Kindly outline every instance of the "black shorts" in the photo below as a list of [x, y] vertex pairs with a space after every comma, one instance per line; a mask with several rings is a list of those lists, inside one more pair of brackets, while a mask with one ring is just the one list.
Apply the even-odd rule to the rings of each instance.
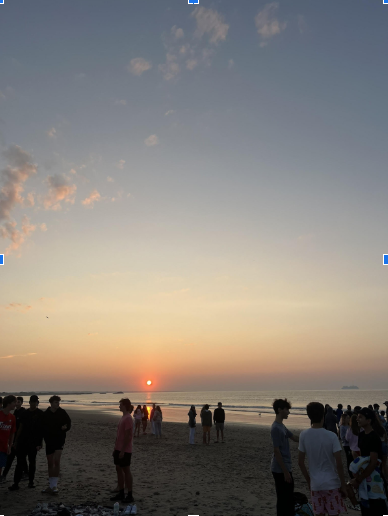
[[119, 466], [122, 467], [129, 467], [131, 463], [131, 459], [132, 453], [124, 453], [124, 457], [121, 459], [119, 459], [120, 450], [115, 450], [113, 456], [114, 460], [114, 464]]
[[61, 439], [59, 440], [53, 440], [45, 441], [46, 447], [46, 456], [53, 454], [56, 451], [62, 451], [65, 443], [65, 441]]

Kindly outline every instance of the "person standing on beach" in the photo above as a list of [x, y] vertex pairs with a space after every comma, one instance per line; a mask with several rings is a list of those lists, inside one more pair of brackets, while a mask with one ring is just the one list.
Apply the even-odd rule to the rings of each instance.
[[338, 404], [337, 407], [337, 409], [333, 411], [336, 416], [337, 420], [337, 425], [341, 424], [340, 423], [341, 417], [343, 413], [343, 406], [342, 404]]
[[[134, 437], [139, 437], [140, 437], [140, 430], [143, 414], [142, 416], [142, 412], [141, 405], [138, 405], [136, 410], [135, 411], [134, 415], [135, 421], [135, 428]], [[136, 430], [137, 432], [137, 436], [136, 435]]]
[[189, 437], [189, 444], [195, 444], [195, 436], [196, 420], [196, 416], [197, 414], [194, 405], [192, 405], [188, 414], [189, 418], [189, 422], [188, 422], [190, 430]]
[[41, 492], [48, 494], [58, 494], [58, 489], [57, 485], [60, 471], [60, 461], [66, 438], [67, 433], [71, 427], [71, 420], [66, 411], [59, 406], [61, 398], [55, 395], [49, 399], [50, 407], [43, 413], [42, 424], [43, 435], [46, 446], [46, 454], [48, 466], [49, 486]]
[[143, 413], [142, 417], [143, 431], [143, 435], [146, 434], [147, 423], [149, 414], [148, 411], [147, 406], [145, 405], [143, 406], [142, 415]]
[[326, 412], [326, 414], [324, 420], [325, 425], [324, 428], [338, 435], [337, 422], [337, 418], [333, 411], [332, 407], [328, 406]]
[[350, 419], [350, 426], [347, 430], [345, 437], [349, 444], [350, 450], [354, 461], [360, 454], [360, 450], [358, 446], [359, 427], [357, 421], [357, 415], [354, 413]]
[[[347, 512], [343, 499], [347, 497], [346, 485], [341, 455], [341, 445], [337, 437], [330, 431], [323, 428], [324, 418], [324, 406], [317, 402], [311, 402], [306, 407], [308, 416], [311, 422], [311, 428], [302, 431], [300, 435], [298, 464], [311, 492], [312, 503], [315, 516], [338, 515]], [[305, 465], [306, 454], [308, 459], [309, 473]]]
[[155, 435], [155, 426], [153, 420], [154, 413], [155, 411], [156, 405], [157, 404], [153, 403], [150, 415], [151, 431], [152, 434]]
[[[350, 420], [348, 413], [343, 413], [345, 414], [342, 414], [341, 420], [339, 428], [339, 435], [346, 457], [348, 470], [349, 470], [349, 466], [350, 464], [353, 460], [352, 452], [351, 452], [349, 443], [346, 438], [347, 431], [351, 428], [349, 424]], [[349, 476], [352, 476], [351, 472]]]
[[287, 419], [290, 412], [291, 404], [287, 399], [274, 399], [273, 406], [276, 416], [275, 420], [271, 427], [271, 437], [274, 451], [272, 456], [271, 467], [272, 474], [274, 479], [277, 497], [277, 516], [294, 516], [295, 512], [294, 497], [293, 498], [294, 488], [294, 480], [291, 472], [292, 468], [291, 457], [289, 446], [289, 438], [295, 442], [299, 442], [299, 437], [294, 435], [287, 429], [283, 423], [284, 419]]
[[[110, 498], [111, 501], [123, 501], [127, 503], [133, 503], [134, 499], [132, 494], [133, 482], [133, 477], [130, 469], [133, 444], [133, 420], [131, 413], [133, 408], [129, 399], [125, 398], [120, 400], [119, 405], [119, 409], [123, 414], [118, 424], [117, 433], [114, 449], [112, 454], [116, 468], [118, 483], [118, 491], [116, 495]], [[128, 492], [126, 497], [124, 490], [127, 487]]]
[[2, 408], [0, 411], [0, 476], [2, 472], [2, 469], [6, 466], [8, 455], [10, 455], [16, 430], [16, 417], [10, 412], [15, 409], [16, 403], [16, 397], [12, 395], [4, 396]]
[[210, 433], [212, 425], [212, 413], [209, 409], [209, 405], [207, 403], [203, 408], [201, 414], [202, 423], [203, 435], [203, 444], [205, 444], [209, 445], [210, 443]]
[[222, 403], [218, 401], [218, 408], [214, 410], [213, 419], [216, 426], [217, 438], [218, 439], [214, 442], [217, 443], [219, 442], [219, 433], [221, 430], [221, 438], [223, 443], [224, 441], [224, 436], [223, 432], [224, 430], [225, 412], [223, 408], [222, 407]]
[[361, 456], [356, 459], [351, 463], [350, 467], [355, 477], [350, 482], [353, 486], [359, 490], [361, 512], [362, 516], [383, 516], [388, 514], [383, 479], [381, 473], [382, 449], [382, 443], [379, 434], [383, 429], [377, 425], [376, 416], [373, 410], [366, 408], [362, 408], [359, 412], [357, 418], [358, 424], [364, 431], [359, 433], [358, 443]]
[[43, 411], [38, 408], [39, 402], [38, 396], [32, 395], [29, 402], [30, 408], [24, 411], [20, 419], [20, 425], [16, 436], [14, 445], [17, 453], [17, 463], [14, 474], [14, 483], [8, 490], [15, 491], [19, 489], [19, 484], [22, 478], [24, 465], [28, 456], [28, 462], [29, 488], [34, 488], [34, 480], [36, 468], [36, 459], [37, 453], [42, 447], [42, 423]]
[[160, 439], [162, 437], [161, 428], [163, 416], [162, 417], [162, 412], [160, 408], [160, 406], [156, 406], [153, 418], [155, 429], [156, 439], [159, 435]]
[[[16, 400], [16, 406], [13, 414], [16, 420], [16, 436], [20, 425], [20, 419], [25, 409], [22, 405], [23, 405], [23, 397], [17, 395]], [[15, 438], [13, 445], [11, 449], [11, 453], [8, 455], [7, 462], [6, 466], [3, 472], [4, 481], [6, 481], [6, 477], [8, 473], [17, 454], [15, 446]], [[23, 473], [28, 475], [28, 467], [26, 461], [23, 466]]]

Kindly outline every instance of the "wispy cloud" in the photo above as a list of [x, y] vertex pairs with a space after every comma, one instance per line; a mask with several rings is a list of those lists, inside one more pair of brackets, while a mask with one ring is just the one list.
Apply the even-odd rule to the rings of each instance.
[[27, 305], [19, 303], [11, 303], [6, 306], [5, 307], [6, 310], [13, 310], [21, 312], [26, 312], [33, 308], [32, 307], [31, 305]]
[[5, 181], [4, 185], [0, 191], [0, 220], [10, 219], [12, 209], [18, 204], [23, 204], [24, 200], [21, 194], [24, 191], [23, 184], [37, 172], [37, 167], [32, 162], [32, 157], [18, 146], [14, 145], [10, 145], [7, 149], [2, 152], [3, 157], [8, 161], [8, 165], [0, 172]]
[[149, 137], [144, 140], [145, 145], [149, 147], [158, 145], [160, 143], [157, 135], [150, 135]]
[[111, 176], [107, 176], [107, 182], [114, 182], [114, 180]]
[[180, 39], [184, 37], [184, 33], [183, 29], [179, 28], [178, 29], [176, 25], [174, 25], [171, 30], [171, 33], [175, 39]]
[[142, 58], [135, 58], [133, 59], [132, 59], [127, 67], [128, 71], [137, 76], [139, 76], [146, 71], [150, 69], [151, 69], [152, 65], [151, 62], [149, 62]]
[[121, 170], [123, 170], [124, 166], [126, 162], [125, 160], [121, 159], [122, 160], [118, 160], [120, 161], [116, 163], [116, 167]]
[[28, 353], [26, 354], [20, 354], [4, 356], [0, 357], [0, 359], [9, 359], [17, 357], [25, 357], [30, 356], [37, 355], [37, 353]]
[[233, 68], [235, 64], [233, 59], [230, 59], [228, 63], [228, 68], [229, 70]]
[[167, 116], [171, 115], [175, 113], [175, 110], [168, 110], [165, 114], [165, 116]]
[[6, 255], [10, 255], [14, 251], [18, 250], [24, 242], [26, 238], [38, 228], [42, 231], [47, 231], [47, 227], [44, 223], [39, 225], [31, 224], [29, 218], [24, 214], [21, 225], [21, 231], [16, 229], [17, 223], [14, 221], [4, 223], [3, 226], [0, 226], [0, 236], [11, 240], [11, 244], [7, 248], [5, 252]]
[[123, 99], [119, 100], [115, 100], [114, 102], [114, 105], [121, 105], [125, 106], [127, 105], [127, 101]]
[[98, 335], [98, 332], [93, 332], [95, 333], [90, 333], [86, 334], [89, 336], [87, 337], [93, 337]]
[[159, 69], [163, 74], [164, 79], [168, 81], [172, 79], [178, 74], [180, 69], [179, 65], [177, 61], [177, 56], [171, 53], [167, 53], [166, 56], [166, 61], [164, 64], [160, 64]]
[[261, 38], [260, 46], [263, 47], [267, 45], [269, 39], [281, 33], [287, 27], [287, 22], [280, 22], [277, 17], [277, 13], [279, 8], [279, 4], [277, 2], [273, 2], [265, 5], [263, 9], [259, 12], [255, 18], [255, 22], [257, 29], [257, 31]]
[[186, 65], [187, 69], [192, 70], [198, 65], [198, 60], [196, 59], [190, 59], [186, 61]]
[[56, 132], [56, 130], [53, 126], [48, 132], [47, 130], [47, 134], [49, 138], [54, 139], [55, 139], [57, 135]]
[[229, 25], [224, 22], [224, 17], [216, 11], [212, 9], [207, 9], [203, 7], [198, 7], [191, 15], [196, 19], [197, 25], [195, 35], [201, 39], [206, 34], [209, 38], [210, 43], [217, 44], [221, 41], [225, 40], [227, 36], [229, 28]]
[[94, 189], [87, 198], [82, 201], [82, 204], [87, 207], [89, 208], [93, 208], [94, 207], [94, 203], [99, 201], [101, 200], [101, 196], [99, 192], [95, 189]]
[[56, 175], [52, 176], [48, 176], [46, 181], [49, 187], [49, 192], [44, 198], [43, 203], [45, 210], [52, 210], [56, 211], [62, 209], [61, 202], [63, 201], [67, 203], [74, 204], [75, 200], [75, 195], [77, 188], [75, 184], [71, 184], [70, 178], [64, 175]]

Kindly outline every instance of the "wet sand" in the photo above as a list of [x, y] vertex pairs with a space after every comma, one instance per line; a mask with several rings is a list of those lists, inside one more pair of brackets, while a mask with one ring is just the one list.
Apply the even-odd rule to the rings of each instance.
[[[195, 447], [188, 444], [188, 423], [162, 422], [163, 439], [156, 439], [147, 428], [147, 435], [135, 438], [131, 467], [134, 478], [133, 495], [137, 504], [139, 516], [185, 516], [190, 515], [213, 516], [276, 516], [276, 499], [273, 479], [270, 471], [271, 443], [268, 424], [259, 425], [230, 423], [225, 425], [225, 444], [215, 444], [216, 432], [212, 427], [210, 446], [203, 446], [201, 426], [197, 423]], [[115, 486], [116, 478], [112, 455], [119, 415], [79, 410], [68, 410], [74, 424], [68, 435], [62, 458], [59, 486], [60, 494], [54, 498], [66, 504], [91, 502], [112, 508], [109, 490]], [[9, 492], [8, 487], [12, 482], [14, 465], [8, 476], [8, 482], [0, 485], [0, 514], [7, 516], [25, 516], [40, 502], [53, 500], [53, 496], [41, 494], [41, 490], [47, 486], [47, 471], [45, 454], [43, 450], [38, 453], [35, 489], [27, 489], [27, 481], [22, 481], [19, 492]], [[292, 453], [295, 490], [308, 495], [306, 483], [297, 466], [297, 443], [290, 442]], [[290, 420], [287, 424], [288, 428], [298, 434], [301, 429]], [[360, 514], [350, 510], [348, 514]]]

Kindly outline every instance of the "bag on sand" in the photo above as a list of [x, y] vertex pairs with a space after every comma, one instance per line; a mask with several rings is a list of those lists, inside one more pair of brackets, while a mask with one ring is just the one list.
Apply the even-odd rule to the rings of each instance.
[[308, 502], [307, 496], [302, 493], [295, 492], [294, 495], [295, 512], [295, 516], [314, 516], [313, 510], [311, 505]]

